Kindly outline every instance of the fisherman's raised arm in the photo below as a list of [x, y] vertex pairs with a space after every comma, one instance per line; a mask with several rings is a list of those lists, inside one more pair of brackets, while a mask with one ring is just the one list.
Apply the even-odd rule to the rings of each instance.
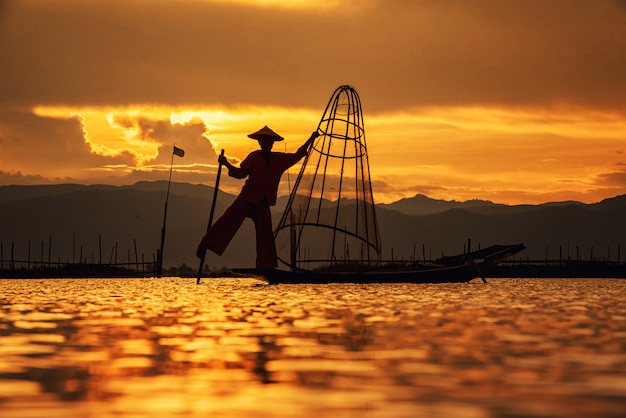
[[312, 145], [314, 140], [321, 135], [316, 131], [314, 131], [306, 142], [297, 150], [295, 154], [299, 159], [305, 156]]

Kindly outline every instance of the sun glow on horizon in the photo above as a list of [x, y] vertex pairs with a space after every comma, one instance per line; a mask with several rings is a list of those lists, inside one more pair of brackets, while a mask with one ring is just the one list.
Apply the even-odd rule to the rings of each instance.
[[[569, 193], [582, 201], [597, 201], [604, 197], [625, 193], [622, 184], [611, 180], [624, 172], [626, 139], [626, 119], [623, 114], [566, 108], [541, 109], [472, 107], [437, 107], [410, 109], [404, 112], [364, 115], [370, 167], [376, 203], [386, 203], [421, 193], [434, 198], [453, 200], [486, 199], [502, 203], [536, 203]], [[259, 146], [246, 135], [267, 124], [287, 139], [275, 146], [274, 151], [294, 152], [316, 127], [319, 120], [319, 111], [268, 106], [181, 106], [175, 107], [138, 105], [117, 108], [107, 107], [100, 108], [38, 107], [33, 112], [41, 117], [60, 118], [79, 117], [86, 140], [94, 154], [113, 157], [125, 154], [133, 157], [134, 165], [113, 163], [97, 168], [112, 174], [161, 172], [168, 168], [172, 142], [186, 151], [184, 160], [176, 159], [174, 168], [180, 181], [209, 182], [213, 175], [219, 150], [224, 148], [231, 161], [238, 162]], [[242, 184], [226, 180], [224, 187], [235, 194]], [[182, 133], [170, 130], [178, 128], [193, 128], [186, 136], [172, 137]], [[298, 171], [292, 168], [291, 181]]]

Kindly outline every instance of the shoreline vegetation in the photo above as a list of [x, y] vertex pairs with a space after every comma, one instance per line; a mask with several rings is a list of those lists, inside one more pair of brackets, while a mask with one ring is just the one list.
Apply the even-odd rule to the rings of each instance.
[[[119, 265], [92, 263], [82, 263], [52, 264], [25, 266], [14, 268], [4, 266], [0, 267], [0, 279], [45, 278], [157, 278], [157, 267], [155, 262], [145, 262]], [[162, 269], [162, 277], [197, 277], [197, 269], [183, 263], [176, 267]], [[204, 266], [202, 277], [239, 277], [240, 275], [225, 267], [220, 268]]]
[[[626, 262], [591, 260], [535, 260], [513, 259], [504, 261], [497, 265], [488, 267], [482, 271], [484, 278], [502, 278], [626, 278]], [[33, 262], [28, 266], [10, 267], [6, 265], [0, 266], [0, 279], [57, 278], [156, 278], [156, 266], [154, 262], [135, 263], [120, 265], [89, 263], [75, 263], [43, 265]], [[174, 277], [189, 278], [197, 276], [197, 269], [182, 262], [180, 266], [163, 269], [162, 277]], [[208, 278], [231, 277], [244, 277], [240, 274], [235, 272], [224, 266], [220, 267], [204, 266], [202, 277]]]

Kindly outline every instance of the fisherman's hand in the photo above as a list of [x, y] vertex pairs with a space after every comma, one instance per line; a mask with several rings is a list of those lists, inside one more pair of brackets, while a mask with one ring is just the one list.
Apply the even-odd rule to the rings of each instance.
[[226, 157], [227, 156], [221, 155], [218, 157], [218, 161], [219, 163], [228, 167], [228, 161]]

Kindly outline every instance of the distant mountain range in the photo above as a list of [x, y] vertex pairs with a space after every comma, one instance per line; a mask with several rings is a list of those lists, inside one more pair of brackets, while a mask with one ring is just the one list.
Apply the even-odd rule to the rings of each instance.
[[[557, 202], [538, 205], [519, 205], [511, 206], [478, 200], [464, 202], [436, 200], [421, 195], [377, 206], [377, 216], [382, 239], [384, 259], [435, 258], [464, 252], [469, 238], [473, 249], [494, 244], [524, 243], [528, 248], [517, 256], [530, 259], [589, 258], [612, 260], [626, 260], [626, 194], [590, 205], [577, 202]], [[167, 181], [140, 182], [130, 186], [85, 185], [0, 186], [0, 243], [2, 247], [2, 259], [6, 264], [13, 244], [15, 259], [26, 259], [30, 242], [30, 260], [47, 260], [50, 252], [52, 261], [77, 262], [81, 259], [91, 262], [101, 262], [135, 260], [135, 244], [139, 260], [152, 261], [160, 244]], [[213, 192], [213, 187], [172, 182], [168, 206], [164, 267], [187, 265], [196, 266], [195, 249], [206, 228]], [[246, 222], [223, 256], [219, 257], [209, 253], [206, 261], [213, 266], [253, 266], [255, 253], [252, 222]], [[215, 215], [220, 216], [236, 196], [219, 192]], [[275, 223], [280, 216], [287, 199], [284, 195], [279, 200], [275, 212]]]

